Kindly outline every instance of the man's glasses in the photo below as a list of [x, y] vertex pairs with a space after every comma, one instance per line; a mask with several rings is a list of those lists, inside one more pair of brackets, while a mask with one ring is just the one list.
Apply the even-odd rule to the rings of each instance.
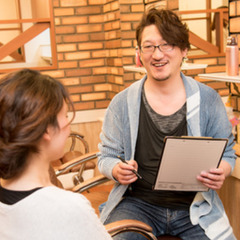
[[144, 45], [140, 47], [142, 48], [140, 48], [143, 54], [144, 53], [153, 53], [157, 47], [161, 52], [168, 52], [173, 50], [174, 46], [173, 44], [163, 43], [165, 44], [155, 45]]

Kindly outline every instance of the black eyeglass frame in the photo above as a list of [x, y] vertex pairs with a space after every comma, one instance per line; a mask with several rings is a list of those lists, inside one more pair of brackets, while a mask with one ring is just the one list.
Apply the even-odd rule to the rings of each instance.
[[[174, 44], [163, 43], [163, 44], [156, 45], [152, 45], [140, 46], [140, 49], [142, 53], [147, 54], [154, 53], [157, 47], [160, 50], [158, 51], [165, 52], [169, 52], [173, 50], [175, 46]], [[143, 51], [144, 47], [148, 47], [149, 49], [150, 50], [151, 48], [151, 51], [144, 51], [144, 49]], [[170, 49], [165, 49], [162, 47], [166, 46], [164, 47], [168, 46], [169, 48]]]

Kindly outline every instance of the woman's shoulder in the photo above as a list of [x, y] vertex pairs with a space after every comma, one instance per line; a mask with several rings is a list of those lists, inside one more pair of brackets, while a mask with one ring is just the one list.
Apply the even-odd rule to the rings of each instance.
[[[92, 207], [90, 202], [82, 194], [76, 193], [62, 189], [52, 186], [54, 187], [45, 187], [38, 191], [34, 193], [29, 201], [29, 205], [33, 204], [32, 208], [36, 207], [43, 210], [47, 215], [51, 216], [51, 214], [55, 215], [57, 213], [58, 216], [74, 216], [78, 218], [88, 218], [95, 213], [94, 209]], [[38, 211], [40, 210], [35, 210]]]
[[52, 201], [61, 203], [65, 201], [62, 200], [65, 200], [74, 203], [74, 202], [78, 203], [79, 201], [84, 203], [86, 204], [90, 204], [88, 200], [81, 194], [72, 192], [70, 190], [66, 190], [53, 186], [48, 186], [50, 187], [45, 187], [43, 188], [39, 191], [38, 192], [41, 197], [42, 198], [46, 198], [48, 202], [50, 198]]

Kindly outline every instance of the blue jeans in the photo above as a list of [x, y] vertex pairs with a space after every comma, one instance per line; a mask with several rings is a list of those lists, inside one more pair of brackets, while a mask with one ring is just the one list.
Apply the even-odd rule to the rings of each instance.
[[[126, 197], [121, 201], [108, 217], [104, 224], [110, 223], [118, 220], [127, 219], [135, 219], [144, 222], [152, 227], [154, 236], [158, 236], [167, 234], [180, 237], [184, 240], [205, 240], [209, 239], [199, 225], [192, 225], [190, 220], [189, 211], [183, 210], [173, 210], [150, 204], [137, 198], [131, 197]], [[139, 234], [127, 232], [128, 233], [122, 233], [112, 239], [116, 240], [146, 240], [143, 236]]]

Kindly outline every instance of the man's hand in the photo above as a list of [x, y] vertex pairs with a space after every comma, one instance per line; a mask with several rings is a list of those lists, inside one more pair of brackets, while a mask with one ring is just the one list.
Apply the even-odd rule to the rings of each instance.
[[128, 164], [121, 162], [118, 163], [113, 169], [112, 173], [114, 178], [120, 183], [124, 185], [127, 185], [131, 183], [136, 181], [138, 179], [136, 175], [132, 172], [132, 170], [136, 170], [137, 172], [138, 167], [137, 163], [135, 160], [132, 160], [128, 161]]
[[224, 182], [226, 177], [230, 174], [231, 170], [231, 167], [226, 161], [222, 160], [219, 167], [220, 168], [210, 169], [209, 172], [204, 172], [206, 171], [201, 172], [199, 176], [197, 176], [197, 179], [210, 189], [217, 190], [221, 188]]

